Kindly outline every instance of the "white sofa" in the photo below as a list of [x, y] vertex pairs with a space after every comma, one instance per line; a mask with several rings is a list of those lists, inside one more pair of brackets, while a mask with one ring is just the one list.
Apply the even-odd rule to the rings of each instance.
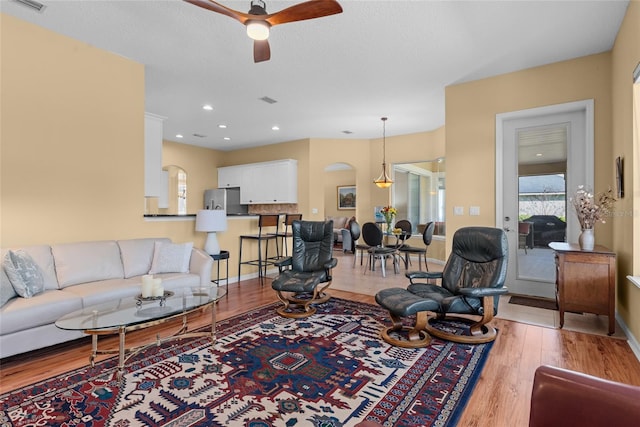
[[[9, 249], [21, 249], [29, 255], [38, 266], [44, 279], [44, 292], [28, 298], [18, 296], [11, 299], [0, 308], [0, 359], [17, 354], [83, 337], [82, 332], [57, 329], [54, 322], [64, 315], [87, 306], [121, 298], [132, 298], [141, 293], [141, 276], [149, 273], [152, 266], [157, 270], [160, 260], [154, 258], [156, 243], [171, 244], [170, 238], [143, 238], [126, 240], [99, 241], [33, 246], [21, 248], [8, 248], [1, 251], [3, 261]], [[184, 250], [184, 263], [188, 262], [188, 272], [169, 272], [177, 269], [172, 267], [160, 268], [163, 273], [153, 274], [154, 278], [161, 278], [165, 290], [176, 291], [194, 286], [211, 286], [212, 258], [205, 252], [196, 248], [191, 248], [190, 258], [188, 245]], [[11, 284], [3, 265], [1, 276], [3, 283], [3, 292], [7, 292], [5, 285]], [[177, 248], [176, 244], [163, 247]], [[165, 262], [166, 266], [174, 262]]]
[[343, 237], [342, 230], [347, 228], [348, 224], [351, 220], [355, 220], [355, 217], [341, 216], [328, 216], [324, 219], [327, 221], [333, 221], [333, 227], [334, 243], [340, 243], [343, 241]]

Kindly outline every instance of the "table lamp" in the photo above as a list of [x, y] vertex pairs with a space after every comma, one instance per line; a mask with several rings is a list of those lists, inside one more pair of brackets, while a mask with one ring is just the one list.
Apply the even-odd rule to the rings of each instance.
[[221, 231], [225, 231], [227, 228], [227, 221], [226, 212], [223, 210], [199, 210], [196, 216], [196, 231], [204, 232], [208, 233], [207, 239], [204, 248], [205, 251], [211, 255], [220, 255], [220, 247], [217, 239], [216, 232]]

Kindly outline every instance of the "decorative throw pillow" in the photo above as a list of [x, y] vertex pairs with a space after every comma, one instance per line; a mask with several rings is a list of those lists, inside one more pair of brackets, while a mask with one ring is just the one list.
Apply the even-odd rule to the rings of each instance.
[[0, 278], [0, 307], [4, 306], [8, 301], [18, 296], [9, 279], [6, 274], [3, 268]]
[[153, 261], [150, 269], [149, 274], [168, 273], [176, 272], [179, 273], [188, 273], [193, 242], [178, 244], [162, 242], [155, 242]]
[[44, 280], [42, 272], [31, 256], [27, 252], [20, 250], [15, 251], [9, 250], [5, 256], [3, 265], [6, 273], [14, 289], [19, 296], [26, 298], [30, 298], [44, 291]]

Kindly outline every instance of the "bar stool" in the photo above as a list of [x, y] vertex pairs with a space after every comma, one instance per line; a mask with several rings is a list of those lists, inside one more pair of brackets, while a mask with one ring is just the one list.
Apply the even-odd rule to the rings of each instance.
[[[261, 285], [263, 285], [263, 280], [266, 275], [267, 267], [274, 264], [280, 257], [280, 251], [278, 245], [278, 238], [277, 231], [280, 214], [259, 214], [258, 225], [259, 229], [258, 234], [248, 235], [240, 235], [238, 278], [238, 282], [240, 282], [241, 268], [242, 264], [258, 266], [258, 275]], [[258, 251], [258, 258], [243, 261], [242, 254], [244, 240], [250, 240], [257, 241]], [[276, 244], [276, 255], [270, 257], [268, 254], [269, 240], [274, 240]], [[269, 232], [264, 228], [275, 227], [275, 232]], [[263, 257], [262, 242], [265, 242], [264, 256]]]
[[302, 220], [302, 214], [285, 214], [285, 219], [283, 223], [284, 229], [282, 232], [279, 231], [275, 234], [282, 239], [282, 246], [284, 249], [284, 255], [287, 256], [288, 254], [288, 246], [286, 240], [287, 237], [292, 237], [292, 233], [289, 232], [289, 228], [292, 224], [294, 220]]

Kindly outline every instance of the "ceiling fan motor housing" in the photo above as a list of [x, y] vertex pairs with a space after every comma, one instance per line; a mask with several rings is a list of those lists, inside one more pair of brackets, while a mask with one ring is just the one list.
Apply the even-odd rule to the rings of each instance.
[[248, 14], [253, 15], [265, 15], [267, 14], [266, 9], [266, 5], [264, 1], [260, 0], [253, 0], [251, 3], [251, 8], [248, 13]]

